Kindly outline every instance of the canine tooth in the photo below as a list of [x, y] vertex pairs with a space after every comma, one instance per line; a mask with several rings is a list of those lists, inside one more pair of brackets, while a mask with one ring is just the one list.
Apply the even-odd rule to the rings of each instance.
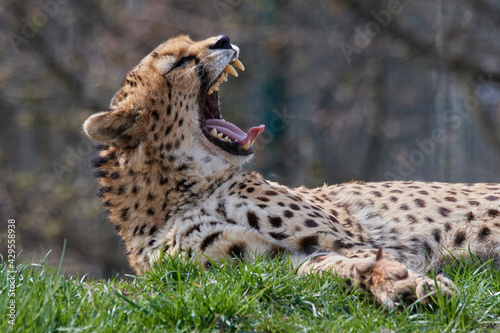
[[215, 91], [219, 91], [219, 85], [217, 84], [215, 85], [211, 88]]
[[210, 95], [212, 94], [214, 90], [212, 89], [214, 88], [210, 88], [207, 94]]
[[245, 71], [245, 68], [242, 62], [238, 59], [237, 59], [231, 64], [243, 71]]
[[238, 77], [238, 74], [232, 65], [228, 64], [230, 65], [227, 65], [224, 69], [224, 71], [236, 77]]
[[216, 129], [214, 127], [210, 132], [211, 135], [213, 136], [217, 136], [217, 134], [218, 134]]
[[249, 141], [242, 145], [242, 148], [246, 150], [247, 150], [252, 146], [255, 141], [256, 140], [251, 140], [253, 141]]

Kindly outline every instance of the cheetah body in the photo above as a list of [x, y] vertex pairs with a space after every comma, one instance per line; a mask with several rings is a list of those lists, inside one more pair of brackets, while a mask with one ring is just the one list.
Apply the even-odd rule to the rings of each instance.
[[251, 261], [256, 255], [273, 256], [286, 252], [302, 273], [331, 271], [373, 293], [380, 302], [391, 308], [402, 298], [416, 299], [440, 289], [443, 294], [453, 293], [453, 283], [440, 275], [436, 282], [422, 274], [432, 267], [438, 267], [450, 259], [468, 255], [469, 251], [482, 258], [496, 255], [500, 250], [500, 184], [456, 184], [425, 182], [348, 183], [311, 189], [286, 187], [266, 180], [256, 172], [241, 171], [240, 166], [248, 160], [254, 150], [251, 145], [263, 127], [254, 127], [247, 134], [248, 146], [240, 142], [224, 142], [210, 133], [209, 123], [220, 123], [221, 114], [218, 107], [217, 87], [233, 70], [227, 66], [238, 64], [239, 49], [225, 36], [213, 37], [201, 42], [194, 42], [184, 35], [161, 44], [128, 74], [121, 89], [112, 100], [110, 110], [93, 115], [85, 122], [84, 129], [89, 136], [103, 143], [99, 156], [93, 160], [100, 183], [99, 194], [118, 233], [124, 241], [130, 263], [138, 273], [150, 269], [163, 253], [182, 254], [204, 265], [234, 260]]

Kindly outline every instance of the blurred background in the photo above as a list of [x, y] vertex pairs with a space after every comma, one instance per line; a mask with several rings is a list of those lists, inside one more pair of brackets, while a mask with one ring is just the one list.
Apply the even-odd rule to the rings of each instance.
[[3, 0], [0, 4], [0, 252], [6, 259], [7, 219], [16, 219], [16, 249], [21, 261], [38, 261], [50, 250], [48, 264], [59, 263], [64, 240], [68, 242], [62, 266], [68, 274], [79, 273], [104, 278], [129, 272], [123, 247], [94, 196], [97, 185], [88, 161], [94, 155], [93, 144], [82, 133], [81, 124], [92, 113], [106, 109], [127, 72], [159, 43], [177, 34], [188, 34], [194, 39], [203, 39], [213, 35], [226, 34], [241, 48], [241, 59], [248, 70], [223, 85], [220, 97], [225, 118], [245, 129], [263, 123], [267, 129], [258, 139], [254, 161], [247, 167], [261, 171], [267, 178], [292, 186], [305, 185], [311, 187], [349, 181], [419, 180], [457, 182], [500, 182], [500, 2], [493, 0], [327, 0], [310, 2], [295, 0], [134, 1]]

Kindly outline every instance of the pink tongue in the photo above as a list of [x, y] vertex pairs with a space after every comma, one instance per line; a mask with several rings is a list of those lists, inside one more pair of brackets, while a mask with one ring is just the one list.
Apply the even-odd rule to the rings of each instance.
[[237, 140], [241, 144], [245, 144], [246, 142], [255, 140], [258, 135], [264, 131], [265, 125], [251, 127], [247, 134], [235, 125], [229, 122], [225, 121], [221, 119], [206, 119], [206, 127], [210, 132], [214, 127], [218, 133], [223, 133], [224, 136], [228, 136], [232, 141]]

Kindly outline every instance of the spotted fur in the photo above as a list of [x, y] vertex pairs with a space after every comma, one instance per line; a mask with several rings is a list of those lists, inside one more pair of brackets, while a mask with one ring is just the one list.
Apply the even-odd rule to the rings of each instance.
[[259, 173], [239, 170], [251, 154], [243, 155], [230, 153], [217, 146], [202, 133], [203, 104], [211, 84], [229, 63], [239, 56], [239, 49], [225, 36], [214, 37], [196, 43], [185, 36], [179, 36], [160, 45], [126, 76], [122, 87], [113, 99], [109, 110], [91, 116], [84, 124], [85, 132], [92, 138], [103, 143], [100, 153], [92, 160], [100, 186], [98, 194], [106, 209], [110, 220], [125, 243], [128, 258], [137, 273], [150, 269], [163, 253], [181, 254], [205, 267], [213, 263], [236, 260], [251, 261], [257, 256], [289, 255], [301, 273], [332, 271], [352, 285], [356, 285], [372, 293], [378, 301], [391, 308], [401, 301], [410, 301], [439, 291], [447, 296], [455, 289], [451, 281], [441, 275], [435, 281], [422, 275], [432, 267], [439, 267], [449, 259], [468, 255], [467, 248], [483, 259], [500, 252], [500, 184], [453, 184], [429, 182], [391, 182], [371, 183], [355, 182], [311, 189], [286, 187], [266, 180]]

